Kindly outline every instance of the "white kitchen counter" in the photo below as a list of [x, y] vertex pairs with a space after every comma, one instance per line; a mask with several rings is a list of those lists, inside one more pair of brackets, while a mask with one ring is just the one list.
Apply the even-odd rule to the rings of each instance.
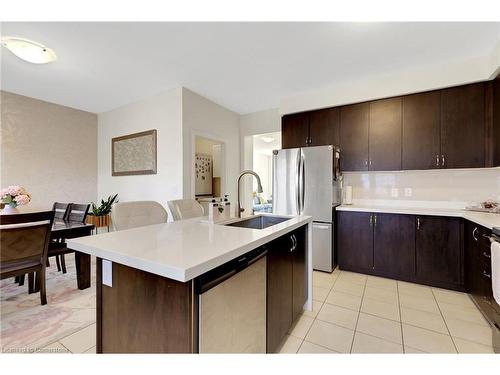
[[355, 204], [351, 205], [343, 205], [336, 207], [336, 211], [350, 211], [361, 212], [384, 213], [420, 215], [459, 217], [463, 218], [490, 229], [493, 227], [500, 227], [500, 214], [487, 213], [470, 211], [462, 209], [446, 208], [416, 207], [408, 207], [388, 206], [364, 204]]
[[[252, 229], [220, 225], [206, 222], [206, 218], [197, 218], [142, 227], [67, 240], [68, 247], [75, 250], [158, 275], [183, 282], [188, 281], [249, 251], [275, 239], [305, 224], [309, 224], [313, 219], [309, 216], [298, 216], [264, 229]], [[309, 261], [311, 258], [310, 240], [307, 248]]]

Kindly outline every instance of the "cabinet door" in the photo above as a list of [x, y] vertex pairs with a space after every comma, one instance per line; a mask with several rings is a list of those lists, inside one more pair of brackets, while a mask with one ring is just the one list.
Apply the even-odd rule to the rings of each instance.
[[353, 105], [340, 107], [340, 137], [341, 159], [341, 169], [344, 171], [364, 171], [368, 170], [368, 144], [369, 122], [369, 114], [370, 107], [369, 103], [362, 103]]
[[415, 220], [414, 216], [397, 214], [384, 214], [376, 213], [373, 218], [374, 228], [374, 269], [377, 274], [398, 279], [409, 280], [413, 278], [415, 271]]
[[418, 281], [440, 287], [463, 290], [463, 235], [462, 222], [460, 218], [431, 216], [417, 216], [416, 231], [416, 276]]
[[292, 259], [290, 251], [291, 242], [286, 235], [284, 237], [274, 241], [269, 246], [267, 258], [267, 353], [274, 353], [287, 333], [293, 321], [292, 316]]
[[403, 101], [402, 156], [402, 169], [407, 170], [415, 170], [439, 168], [441, 163], [440, 142], [440, 116], [441, 94], [439, 90], [419, 94], [404, 96]]
[[303, 147], [307, 146], [307, 142], [309, 135], [309, 117], [308, 113], [298, 113], [300, 114], [285, 115], [282, 119], [282, 148], [294, 148]]
[[492, 122], [493, 123], [492, 130], [491, 138], [489, 143], [491, 148], [492, 158], [492, 166], [500, 166], [500, 76], [496, 76], [498, 77], [492, 82]]
[[293, 288], [292, 299], [292, 317], [294, 321], [303, 312], [303, 308], [306, 300], [306, 288], [307, 284], [306, 275], [306, 239], [305, 226], [293, 232], [296, 243], [295, 248], [292, 252], [292, 270], [293, 279], [292, 284]]
[[340, 111], [338, 107], [334, 107], [310, 112], [309, 117], [309, 135], [310, 141], [309, 146], [334, 145], [339, 145], [339, 133]]
[[337, 249], [338, 261], [340, 268], [353, 271], [373, 271], [373, 230], [371, 217], [372, 213], [358, 212], [354, 212], [340, 211], [338, 215], [337, 242]]
[[442, 161], [442, 167], [449, 168], [462, 168], [485, 167], [485, 112], [484, 83], [478, 83], [479, 84], [466, 85], [443, 90], [441, 96], [441, 153], [444, 159]]
[[401, 170], [401, 151], [402, 99], [398, 97], [382, 100], [378, 100], [370, 103], [369, 147], [369, 170], [376, 170], [380, 171], [393, 170]]

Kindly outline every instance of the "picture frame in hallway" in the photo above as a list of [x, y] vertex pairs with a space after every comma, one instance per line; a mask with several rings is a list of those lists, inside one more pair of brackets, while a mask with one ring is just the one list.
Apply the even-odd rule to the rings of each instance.
[[157, 174], [157, 129], [140, 132], [118, 137], [112, 138], [112, 176], [125, 176], [136, 175]]

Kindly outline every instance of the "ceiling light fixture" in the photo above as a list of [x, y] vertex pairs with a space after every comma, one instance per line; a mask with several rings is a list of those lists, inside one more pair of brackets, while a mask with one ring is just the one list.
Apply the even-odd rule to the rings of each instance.
[[1, 44], [15, 55], [25, 61], [36, 64], [42, 64], [49, 63], [57, 59], [55, 52], [51, 49], [41, 44], [31, 40], [15, 37], [2, 37]]
[[270, 143], [274, 141], [274, 138], [272, 137], [267, 136], [263, 136], [262, 138], [261, 136], [262, 141], [264, 141], [266, 143]]

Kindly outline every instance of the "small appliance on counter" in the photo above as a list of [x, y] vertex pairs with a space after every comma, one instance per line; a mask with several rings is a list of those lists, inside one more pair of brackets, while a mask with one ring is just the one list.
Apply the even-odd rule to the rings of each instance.
[[492, 200], [488, 200], [477, 204], [473, 204], [470, 206], [465, 207], [465, 210], [490, 213], [495, 213], [500, 214], [500, 203], [496, 202]]
[[353, 203], [353, 191], [352, 186], [345, 186], [343, 190], [344, 192], [344, 197], [343, 204], [350, 205], [354, 204]]
[[312, 257], [314, 269], [327, 272], [332, 272], [336, 265], [336, 258], [334, 250], [334, 229], [335, 207], [339, 205], [341, 200], [340, 187], [342, 178], [340, 168], [340, 150], [337, 146], [327, 145], [301, 148], [277, 150], [273, 151], [273, 213], [280, 215], [309, 215], [313, 217], [312, 232], [313, 240]]

